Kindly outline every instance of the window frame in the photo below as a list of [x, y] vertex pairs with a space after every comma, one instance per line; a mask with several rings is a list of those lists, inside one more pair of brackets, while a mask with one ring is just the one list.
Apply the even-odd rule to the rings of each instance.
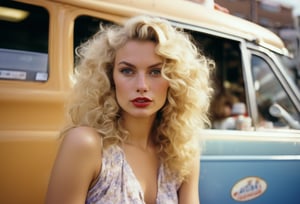
[[253, 122], [253, 124], [256, 130], [257, 131], [263, 130], [259, 127], [258, 122], [258, 117], [259, 113], [256, 102], [255, 87], [254, 87], [252, 71], [252, 56], [254, 55], [258, 57], [263, 59], [269, 66], [271, 71], [274, 75], [278, 82], [281, 86], [284, 91], [294, 107], [295, 107], [296, 111], [300, 114], [300, 108], [299, 97], [297, 96], [297, 92], [291, 83], [292, 82], [288, 79], [290, 78], [285, 77], [286, 72], [274, 53], [264, 48], [257, 46], [248, 43], [247, 46], [248, 63], [250, 74], [246, 77], [248, 78], [250, 83], [246, 86], [252, 87], [253, 93], [251, 93], [251, 112], [256, 116], [251, 119], [255, 120]]

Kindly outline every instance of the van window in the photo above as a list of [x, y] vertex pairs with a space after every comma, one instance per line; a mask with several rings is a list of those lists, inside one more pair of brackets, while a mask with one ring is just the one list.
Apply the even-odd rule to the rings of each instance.
[[212, 126], [215, 129], [229, 129], [233, 130], [236, 129], [235, 120], [238, 114], [248, 116], [248, 112], [243, 74], [243, 70], [240, 46], [239, 47], [239, 42], [219, 37], [204, 33], [193, 31], [188, 31], [192, 36], [196, 43], [203, 54], [214, 61], [216, 69], [212, 77], [215, 94], [211, 104], [210, 114]]
[[48, 44], [49, 22], [49, 15], [46, 9], [41, 7], [12, 1], [0, 1], [0, 30], [1, 28], [0, 37], [0, 80], [13, 80], [36, 81], [42, 82], [48, 80]]
[[99, 32], [100, 25], [102, 25], [104, 26], [112, 23], [106, 20], [90, 16], [84, 15], [83, 15], [76, 18], [74, 28], [74, 61], [76, 60], [75, 49], [82, 43], [83, 43], [96, 33], [98, 30]]
[[[282, 85], [280, 84], [279, 80], [272, 71], [271, 67], [269, 64], [262, 56], [252, 55], [251, 61], [252, 65], [252, 69], [253, 81], [255, 89], [256, 95], [256, 101], [258, 112], [258, 126], [266, 128], [273, 127], [281, 128], [285, 128], [289, 127], [288, 123], [285, 117], [279, 117], [275, 113], [274, 115], [274, 110], [280, 111], [279, 110], [286, 111], [287, 116], [286, 117], [290, 117], [295, 120], [298, 120], [298, 114], [296, 109], [291, 101]], [[272, 112], [271, 106], [275, 106], [280, 109], [274, 109], [274, 107]]]

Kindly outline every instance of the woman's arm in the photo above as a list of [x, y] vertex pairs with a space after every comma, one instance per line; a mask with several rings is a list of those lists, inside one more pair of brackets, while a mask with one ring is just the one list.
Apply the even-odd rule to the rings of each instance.
[[93, 180], [97, 177], [101, 167], [101, 153], [102, 145], [100, 136], [94, 129], [86, 127], [78, 127], [71, 130], [65, 135], [52, 170], [46, 198], [46, 204], [84, 204], [88, 190]]
[[179, 190], [179, 203], [182, 204], [198, 204], [200, 203], [199, 198], [199, 194], [198, 189], [200, 188], [198, 187], [200, 168], [200, 160], [196, 160], [194, 163], [194, 165], [190, 175], [187, 180], [184, 181], [181, 186]]

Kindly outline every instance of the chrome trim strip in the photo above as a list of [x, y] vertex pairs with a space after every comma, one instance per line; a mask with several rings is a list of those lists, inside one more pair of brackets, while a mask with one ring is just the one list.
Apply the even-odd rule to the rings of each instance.
[[277, 160], [292, 161], [300, 161], [300, 155], [250, 155], [252, 156], [246, 155], [224, 155], [226, 156], [220, 155], [202, 155], [200, 158], [201, 161], [257, 161], [274, 160], [279, 161]]

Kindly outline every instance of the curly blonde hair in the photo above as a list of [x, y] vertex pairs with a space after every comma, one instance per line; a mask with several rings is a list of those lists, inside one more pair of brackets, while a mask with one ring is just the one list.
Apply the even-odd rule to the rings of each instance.
[[121, 143], [128, 136], [128, 132], [122, 126], [120, 122], [120, 108], [116, 101], [116, 97], [112, 77], [113, 66], [117, 50], [130, 40], [152, 41], [156, 43], [156, 53], [164, 59], [164, 65], [162, 69], [162, 76], [169, 81], [169, 87], [166, 104], [157, 114], [153, 127], [156, 136], [152, 140], [160, 149], [160, 157], [167, 167], [177, 173], [180, 179], [184, 179], [190, 172], [190, 165], [195, 162], [195, 158], [199, 158], [199, 139], [201, 130], [210, 124], [207, 115], [212, 91], [209, 81], [211, 62], [201, 54], [191, 40], [190, 36], [178, 28], [172, 27], [168, 21], [155, 17], [143, 16], [139, 16], [130, 19], [123, 26], [113, 25], [102, 27], [99, 32], [77, 49], [78, 61], [76, 66], [75, 81], [69, 104], [68, 110], [70, 121], [68, 128], [80, 126], [89, 126], [95, 128], [99, 133], [103, 139], [104, 148], [112, 144]]

